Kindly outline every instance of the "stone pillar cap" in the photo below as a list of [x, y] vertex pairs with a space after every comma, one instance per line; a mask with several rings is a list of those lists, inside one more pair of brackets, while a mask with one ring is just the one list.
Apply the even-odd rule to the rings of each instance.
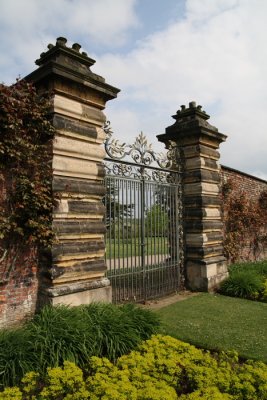
[[48, 51], [41, 53], [40, 58], [34, 62], [39, 66], [43, 65], [49, 61], [56, 60], [60, 54], [66, 55], [70, 58], [77, 61], [81, 64], [89, 68], [95, 63], [95, 60], [89, 57], [86, 52], [80, 52], [81, 46], [80, 44], [76, 43], [73, 44], [72, 47], [66, 47], [67, 39], [63, 37], [58, 37], [55, 45], [51, 44], [47, 45]]
[[120, 90], [106, 83], [103, 77], [91, 71], [90, 68], [96, 61], [89, 57], [86, 52], [81, 51], [81, 45], [78, 43], [74, 43], [71, 48], [67, 46], [67, 39], [63, 37], [58, 37], [55, 45], [51, 44], [48, 44], [46, 52], [41, 53], [40, 57], [35, 63], [40, 67], [24, 78], [35, 83], [47, 80], [51, 82], [51, 75], [60, 78], [67, 79], [83, 86], [89, 87], [96, 91], [107, 101], [116, 97]]
[[198, 104], [194, 101], [190, 101], [192, 102], [189, 102], [189, 105], [188, 109], [185, 105], [181, 105], [179, 110], [176, 111], [178, 112], [174, 115], [172, 117], [176, 120], [182, 119], [189, 116], [193, 117], [197, 118], [196, 117], [206, 120], [210, 118], [210, 116], [203, 110], [201, 105], [196, 105]]
[[188, 107], [181, 105], [179, 110], [171, 117], [175, 119], [174, 124], [166, 128], [165, 134], [157, 135], [158, 140], [166, 144], [170, 141], [181, 141], [185, 142], [200, 140], [200, 137], [208, 137], [214, 142], [214, 147], [217, 146], [220, 142], [225, 141], [227, 136], [219, 132], [218, 129], [207, 121], [210, 117], [203, 109], [202, 111], [202, 106], [197, 104], [195, 101], [190, 101]]

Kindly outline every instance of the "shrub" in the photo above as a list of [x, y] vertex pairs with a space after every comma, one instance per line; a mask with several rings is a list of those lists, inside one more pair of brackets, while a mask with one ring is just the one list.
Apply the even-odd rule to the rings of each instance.
[[49, 306], [45, 307], [29, 322], [22, 328], [18, 330], [0, 331], [0, 386], [16, 385], [25, 373], [32, 370], [43, 375], [49, 367], [61, 366], [65, 360], [72, 361], [80, 367], [87, 365], [90, 356], [106, 357], [113, 360], [137, 347], [142, 340], [146, 339], [156, 332], [159, 325], [159, 319], [157, 315], [147, 310], [137, 308], [136, 306], [130, 305], [120, 307], [111, 304], [96, 303], [78, 307], [57, 306], [53, 307]]
[[262, 300], [266, 302], [267, 302], [267, 279], [265, 279], [263, 287], [262, 296]]
[[58, 367], [48, 370], [46, 377], [42, 379], [33, 373], [27, 374], [24, 378], [20, 388], [7, 388], [0, 395], [0, 400], [55, 400], [85, 399], [92, 400], [173, 400], [177, 399], [186, 400], [253, 400], [267, 400], [267, 365], [263, 363], [250, 361], [240, 363], [236, 353], [229, 354], [221, 353], [212, 355], [171, 337], [158, 335], [139, 345], [139, 349], [121, 357], [114, 363], [105, 358], [92, 357], [90, 361], [90, 368], [82, 370], [71, 362], [65, 362], [63, 367]]
[[260, 262], [255, 262], [239, 263], [233, 264], [229, 266], [229, 277], [223, 281], [219, 289], [219, 292], [225, 295], [235, 297], [239, 297], [248, 299], [252, 299], [267, 302], [267, 261], [262, 261]]
[[229, 277], [227, 278], [221, 283], [219, 291], [220, 293], [228, 296], [244, 298], [249, 299], [256, 299], [260, 296], [263, 289], [263, 278], [252, 271], [246, 271], [238, 270], [231, 273]]

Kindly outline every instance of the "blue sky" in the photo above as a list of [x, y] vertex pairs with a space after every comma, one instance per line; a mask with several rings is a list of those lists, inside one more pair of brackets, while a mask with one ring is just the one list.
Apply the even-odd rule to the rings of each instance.
[[227, 142], [221, 145], [221, 163], [257, 176], [267, 179], [267, 83], [266, 79], [267, 63], [267, 0], [261, 0], [0, 0], [0, 81], [8, 84], [29, 73], [35, 68], [34, 62], [45, 49], [48, 43], [55, 43], [56, 37], [65, 35], [70, 45], [77, 41], [89, 55], [97, 61], [93, 70], [106, 78], [108, 83], [121, 89], [118, 98], [107, 104], [106, 115], [111, 121], [116, 137], [132, 142], [141, 129], [158, 150], [162, 150], [155, 137], [174, 121], [170, 118], [182, 104], [187, 104], [193, 100], [200, 104], [211, 117], [209, 122], [229, 137]]

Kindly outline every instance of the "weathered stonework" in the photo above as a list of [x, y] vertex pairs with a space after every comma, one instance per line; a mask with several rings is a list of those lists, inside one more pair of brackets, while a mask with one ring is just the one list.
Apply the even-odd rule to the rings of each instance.
[[106, 119], [103, 110], [107, 101], [116, 97], [119, 90], [107, 84], [102, 77], [91, 72], [90, 68], [95, 62], [84, 53], [80, 53], [80, 45], [75, 44], [70, 48], [66, 46], [67, 39], [58, 38], [55, 46], [49, 44], [47, 52], [41, 54], [40, 59], [35, 62], [40, 67], [25, 78], [34, 82], [40, 92], [48, 90], [52, 92], [52, 107], [53, 123], [56, 129], [56, 134], [53, 146], [53, 191], [58, 194], [60, 199], [58, 205], [53, 214], [53, 226], [57, 239], [51, 250], [44, 251], [40, 260], [40, 280], [39, 297], [41, 305], [45, 303], [57, 304], [62, 303], [76, 305], [96, 301], [111, 301], [111, 285], [105, 276], [106, 266], [104, 259], [105, 248], [104, 241], [105, 226], [103, 220], [105, 210], [102, 201], [104, 193], [103, 179], [104, 175], [103, 159], [105, 155], [103, 145], [105, 135], [102, 128]]
[[177, 121], [166, 129], [166, 133], [158, 136], [159, 140], [165, 143], [167, 148], [171, 146], [178, 147], [181, 159], [177, 161], [183, 163], [183, 193], [184, 215], [185, 255], [185, 262], [186, 280], [188, 287], [194, 290], [211, 290], [217, 286], [219, 282], [227, 276], [227, 264], [223, 254], [220, 185], [220, 169], [218, 164], [219, 156], [218, 148], [220, 143], [225, 140], [226, 136], [218, 132], [217, 128], [206, 122], [209, 117], [203, 110], [192, 101], [187, 109], [184, 105], [173, 118]]

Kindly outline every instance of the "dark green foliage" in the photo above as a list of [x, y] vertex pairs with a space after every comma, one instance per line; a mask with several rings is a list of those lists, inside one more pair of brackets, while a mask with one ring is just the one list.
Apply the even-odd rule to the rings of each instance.
[[259, 295], [263, 289], [264, 281], [262, 277], [258, 275], [253, 271], [237, 270], [231, 273], [230, 273], [229, 277], [224, 280], [221, 285], [219, 291], [220, 293], [228, 296], [244, 298], [249, 299], [257, 299]]
[[218, 291], [223, 294], [229, 296], [264, 301], [267, 299], [266, 294], [267, 266], [267, 261], [263, 261], [259, 262], [238, 263], [230, 265], [228, 269], [229, 271], [229, 277], [222, 282]]
[[145, 222], [146, 230], [150, 235], [161, 236], [165, 236], [167, 232], [169, 224], [169, 219], [168, 214], [166, 211], [166, 206], [163, 205], [165, 204], [154, 204], [151, 208], [147, 210], [146, 214], [146, 218]]
[[88, 325], [92, 326], [94, 331], [96, 348], [94, 354], [101, 357], [104, 356], [111, 360], [115, 360], [118, 357], [129, 352], [132, 349], [142, 340], [149, 338], [152, 334], [156, 332], [159, 325], [159, 320], [157, 316], [146, 310], [141, 309], [133, 305], [126, 305], [119, 307], [117, 307], [111, 304], [97, 303], [81, 307], [83, 314], [83, 318], [88, 320]]
[[119, 356], [126, 353], [133, 348], [139, 343], [139, 338], [135, 328], [134, 323], [131, 319], [126, 316], [124, 316], [119, 308], [108, 304], [93, 304], [83, 308], [83, 318], [87, 319], [88, 325], [93, 326], [95, 343], [96, 345], [94, 354], [100, 356], [104, 356], [112, 360], [116, 359]]
[[120, 191], [116, 184], [116, 181], [110, 177], [106, 181], [106, 194], [103, 199], [103, 203], [106, 209], [105, 220], [107, 228], [110, 232], [111, 237], [114, 237], [115, 233], [121, 236], [122, 232], [116, 232], [117, 229], [124, 230], [123, 225], [128, 218], [132, 218], [135, 206], [134, 202], [129, 204], [123, 202], [124, 199], [120, 199], [119, 193]]
[[141, 341], [150, 337], [152, 333], [156, 333], [159, 323], [159, 318], [149, 311], [138, 308], [132, 304], [120, 307], [111, 304], [95, 303], [89, 305], [76, 307], [58, 306], [54, 307], [46, 306], [29, 322], [20, 329], [0, 332], [0, 386], [14, 385], [20, 380], [25, 372], [33, 370], [43, 375], [48, 367], [55, 367], [63, 364], [64, 360], [73, 361], [80, 367], [84, 367], [88, 362], [90, 356], [106, 357], [113, 361], [120, 356], [128, 353], [138, 345]]
[[35, 316], [32, 321], [28, 323], [25, 327], [32, 340], [31, 349], [37, 356], [35, 369], [42, 373], [46, 371], [47, 367], [62, 365], [63, 361], [67, 360], [75, 362], [80, 366], [87, 362], [88, 358], [94, 353], [94, 336], [91, 325], [82, 319], [79, 308], [74, 308], [63, 306], [52, 307], [48, 306], [43, 308], [40, 313]]
[[55, 201], [52, 191], [52, 149], [51, 145], [54, 135], [54, 129], [48, 118], [50, 106], [49, 99], [38, 95], [33, 85], [22, 80], [11, 86], [0, 85], [0, 179], [4, 187], [0, 194], [0, 244], [3, 251], [10, 251], [16, 243], [50, 245], [53, 239], [53, 232], [51, 226], [51, 219], [52, 211]]
[[148, 310], [137, 307], [132, 304], [126, 304], [121, 307], [123, 314], [132, 320], [134, 324], [139, 336], [144, 340], [148, 339], [153, 334], [157, 332], [157, 328], [159, 328], [160, 324], [160, 320], [156, 313], [152, 313]]
[[14, 330], [0, 330], [0, 385], [4, 386], [15, 385], [18, 381], [25, 373], [29, 371], [34, 370], [36, 363], [36, 354], [29, 350], [31, 347], [31, 339], [29, 333], [23, 329], [18, 329]]
[[259, 262], [255, 262], [239, 263], [233, 264], [229, 266], [229, 273], [231, 274], [238, 271], [254, 272], [255, 274], [260, 275], [267, 278], [267, 261], [261, 261]]

